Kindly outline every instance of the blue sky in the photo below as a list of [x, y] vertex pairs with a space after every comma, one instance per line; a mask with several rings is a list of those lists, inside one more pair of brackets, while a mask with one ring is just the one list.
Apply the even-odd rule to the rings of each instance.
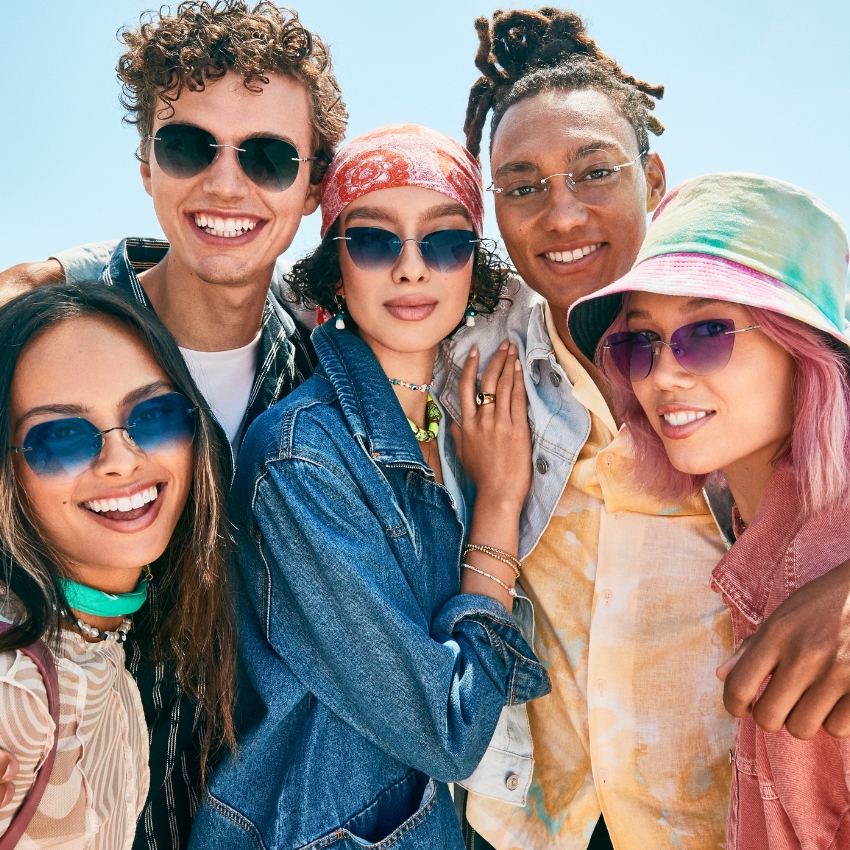
[[[665, 160], [671, 185], [708, 171], [754, 171], [793, 182], [815, 192], [850, 225], [850, 8], [849, 0], [811, 0], [803, 4], [781, 0], [577, 0], [570, 6], [587, 20], [591, 35], [631, 74], [668, 88], [656, 112], [668, 130], [654, 145]], [[0, 30], [0, 109], [4, 118], [0, 140], [0, 269], [84, 242], [110, 238], [161, 235], [148, 196], [143, 192], [134, 156], [136, 129], [122, 126], [114, 68], [121, 50], [115, 36], [121, 26], [137, 21], [145, 0], [42, 0], [38, 3], [4, 0]], [[460, 139], [468, 88], [477, 76], [472, 60], [477, 43], [472, 24], [475, 16], [491, 13], [498, 3], [475, 0], [428, 0], [424, 2], [301, 0], [297, 7], [304, 22], [330, 42], [351, 118], [348, 138], [382, 124], [401, 121], [427, 124]], [[304, 221], [289, 254], [301, 255], [318, 240], [318, 215]], [[495, 222], [490, 214], [487, 231], [495, 237]]]

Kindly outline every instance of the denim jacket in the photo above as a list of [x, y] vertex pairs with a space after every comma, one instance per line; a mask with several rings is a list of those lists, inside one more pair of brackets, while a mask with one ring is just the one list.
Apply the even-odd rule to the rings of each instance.
[[251, 712], [243, 723], [238, 754], [227, 758], [211, 779], [193, 831], [191, 848], [303, 850], [333, 846], [345, 850], [367, 846], [462, 850], [462, 838], [446, 783], [471, 775], [488, 746], [503, 706], [524, 702], [549, 692], [548, 678], [505, 609], [489, 597], [459, 594], [462, 527], [447, 489], [434, 481], [386, 377], [368, 347], [353, 334], [325, 324], [313, 333], [319, 365], [316, 375], [252, 424], [242, 447], [234, 488], [240, 546], [236, 601], [240, 615], [240, 664], [246, 675], [241, 701]]

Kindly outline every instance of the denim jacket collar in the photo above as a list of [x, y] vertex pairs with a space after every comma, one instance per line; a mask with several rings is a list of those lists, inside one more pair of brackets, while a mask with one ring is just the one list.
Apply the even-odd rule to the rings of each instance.
[[[261, 322], [262, 326], [257, 369], [244, 419], [240, 430], [243, 437], [248, 427], [257, 417], [309, 377], [315, 364], [315, 354], [306, 332], [287, 312], [270, 292], [266, 298]], [[101, 277], [105, 284], [119, 288], [131, 294], [139, 303], [154, 310], [137, 275], [151, 268], [164, 258], [169, 249], [169, 244], [161, 239], [126, 238], [119, 243]], [[235, 465], [235, 458], [231, 449], [231, 476]]]
[[422, 455], [408, 422], [385, 373], [370, 349], [358, 336], [348, 330], [338, 331], [329, 321], [313, 330], [312, 339], [320, 365], [319, 370], [333, 386], [343, 413], [353, 436], [361, 443], [372, 458], [386, 465], [410, 465], [422, 470], [428, 476], [434, 475], [423, 462]]

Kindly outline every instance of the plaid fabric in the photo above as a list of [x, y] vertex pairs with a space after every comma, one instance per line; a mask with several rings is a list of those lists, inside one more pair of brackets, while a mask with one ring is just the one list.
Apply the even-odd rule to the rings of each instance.
[[[149, 731], [151, 780], [149, 796], [138, 824], [133, 850], [180, 850], [187, 847], [192, 821], [196, 813], [200, 796], [200, 754], [205, 728], [203, 714], [196, 703], [182, 690], [173, 665], [153, 662], [151, 644], [144, 637], [156, 631], [163, 603], [156, 582], [151, 582], [148, 603], [134, 619], [134, 625], [125, 645], [127, 667], [138, 683]], [[284, 397], [311, 375], [316, 361], [309, 334], [270, 293], [264, 308], [257, 370], [241, 432], [261, 413]], [[168, 249], [168, 242], [148, 239], [125, 239], [118, 245], [102, 277], [103, 283], [128, 291], [142, 304], [153, 309], [136, 275], [161, 261]], [[229, 468], [231, 477], [235, 466], [235, 456], [231, 449]]]

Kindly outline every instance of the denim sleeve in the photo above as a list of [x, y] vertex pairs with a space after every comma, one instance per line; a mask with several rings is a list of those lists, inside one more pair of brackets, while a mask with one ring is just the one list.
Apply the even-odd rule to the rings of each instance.
[[99, 280], [120, 240], [111, 240], [97, 243], [91, 243], [53, 254], [50, 258], [58, 261], [61, 265], [65, 274], [66, 283], [74, 283], [95, 280]]
[[[395, 758], [441, 781], [455, 781], [471, 774], [488, 747], [503, 706], [524, 702], [549, 692], [548, 677], [505, 609], [487, 596], [453, 595], [430, 623], [418, 603], [388, 540], [388, 534], [361, 496], [356, 484], [343, 470], [308, 460], [289, 459], [271, 463], [257, 487], [254, 512], [268, 592], [253, 600], [268, 609], [260, 612], [270, 643], [307, 690], [357, 732]], [[255, 558], [242, 558], [243, 569], [260, 561]], [[256, 576], [246, 576], [249, 588]]]

